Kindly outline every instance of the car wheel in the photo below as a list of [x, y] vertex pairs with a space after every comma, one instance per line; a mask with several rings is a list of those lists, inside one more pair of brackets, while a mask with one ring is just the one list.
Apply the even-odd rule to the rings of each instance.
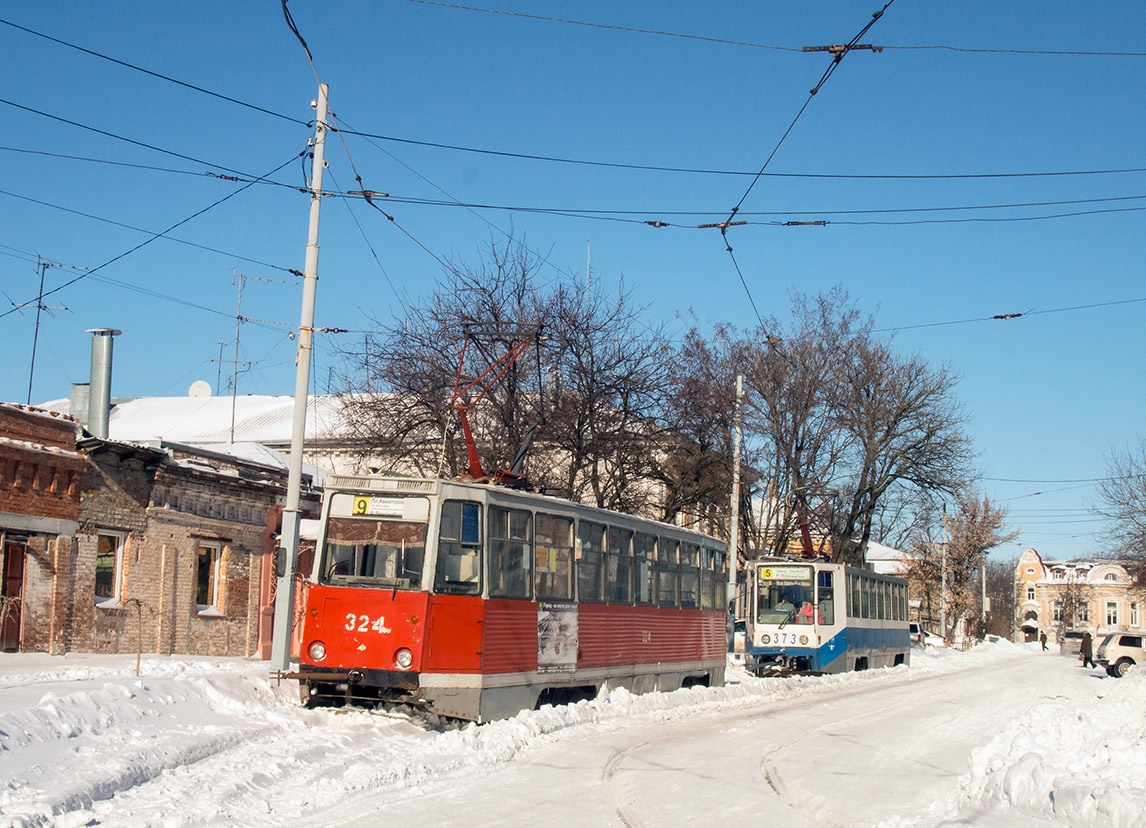
[[1116, 677], [1123, 677], [1135, 663], [1130, 658], [1122, 658], [1117, 661], [1113, 667], [1112, 675]]

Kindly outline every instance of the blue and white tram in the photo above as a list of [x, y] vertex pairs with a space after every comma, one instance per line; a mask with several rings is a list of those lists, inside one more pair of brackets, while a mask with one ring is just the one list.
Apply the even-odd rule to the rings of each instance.
[[839, 564], [802, 559], [770, 558], [749, 562], [750, 606], [746, 627], [746, 665], [758, 675], [795, 672], [834, 673], [909, 664], [910, 654], [907, 583], [904, 579]]

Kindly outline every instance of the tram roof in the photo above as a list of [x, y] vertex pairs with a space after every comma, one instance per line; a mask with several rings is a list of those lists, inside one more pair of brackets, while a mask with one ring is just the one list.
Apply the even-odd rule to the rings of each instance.
[[483, 494], [483, 499], [528, 501], [543, 506], [577, 512], [580, 516], [607, 522], [611, 516], [661, 531], [666, 529], [693, 536], [700, 540], [717, 544], [723, 549], [727, 546], [726, 542], [706, 533], [657, 520], [590, 505], [555, 496], [520, 490], [494, 484], [461, 479], [418, 478], [381, 475], [329, 475], [325, 482], [325, 492], [332, 493], [337, 491], [374, 492], [381, 494], [437, 494], [445, 487], [460, 488]]

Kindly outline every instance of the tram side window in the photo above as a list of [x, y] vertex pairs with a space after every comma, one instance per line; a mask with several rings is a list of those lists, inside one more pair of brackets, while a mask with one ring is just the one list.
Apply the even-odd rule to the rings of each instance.
[[680, 605], [685, 608], [697, 608], [700, 582], [699, 573], [699, 546], [691, 543], [682, 543], [680, 553], [681, 561], [680, 570], [681, 574]]
[[577, 578], [578, 600], [584, 602], [595, 602], [599, 603], [604, 601], [603, 581], [604, 567], [604, 538], [605, 528], [603, 524], [586, 521], [580, 521], [578, 529], [580, 543], [577, 553], [577, 563], [576, 570]]
[[679, 587], [678, 554], [679, 542], [675, 540], [660, 538], [658, 545], [658, 604], [663, 607], [678, 607]]
[[859, 597], [857, 579], [853, 574], [847, 574], [848, 618], [857, 618], [859, 614]]
[[819, 571], [817, 575], [817, 601], [818, 623], [829, 625], [834, 624], [834, 611], [835, 605], [833, 587], [833, 573], [829, 571]]
[[872, 617], [870, 612], [871, 604], [870, 582], [866, 579], [860, 577], [861, 605], [861, 618], [868, 619]]
[[714, 551], [715, 582], [714, 585], [714, 608], [727, 610], [727, 583], [728, 579], [727, 562], [727, 554], [722, 551]]
[[537, 513], [536, 518], [536, 539], [534, 569], [535, 593], [538, 600], [567, 601], [572, 599], [573, 518]]
[[453, 500], [442, 503], [435, 580], [435, 593], [477, 595], [481, 593], [481, 556], [480, 505], [475, 502]]
[[529, 598], [531, 585], [530, 570], [532, 555], [532, 515], [529, 511], [489, 506], [488, 523], [490, 596], [495, 597], [518, 598]]
[[700, 587], [700, 606], [704, 609], [714, 609], [715, 567], [715, 554], [713, 550], [702, 547], [701, 552]]
[[634, 539], [634, 582], [635, 602], [640, 605], [651, 605], [656, 603], [657, 570], [656, 563], [656, 540], [654, 536], [638, 533]]
[[632, 547], [633, 531], [609, 526], [607, 531], [608, 545], [608, 571], [606, 577], [609, 603], [627, 604], [632, 602]]

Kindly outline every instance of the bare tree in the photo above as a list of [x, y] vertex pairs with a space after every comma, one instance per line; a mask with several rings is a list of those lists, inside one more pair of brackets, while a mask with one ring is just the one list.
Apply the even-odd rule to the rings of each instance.
[[[947, 521], [947, 542], [942, 543], [940, 526], [933, 524], [914, 538], [910, 550], [911, 556], [907, 569], [907, 577], [922, 601], [929, 623], [935, 623], [946, 612], [947, 627], [942, 632], [948, 639], [952, 637], [960, 619], [978, 611], [982, 570], [987, 563], [987, 556], [990, 550], [1017, 537], [1017, 531], [1004, 532], [1007, 510], [974, 490], [966, 489], [957, 494], [955, 512]], [[945, 579], [946, 591], [941, 590]]]
[[[793, 299], [791, 330], [780, 338], [783, 328], [774, 318], [756, 331], [749, 344], [746, 384], [750, 394], [745, 425], [761, 446], [765, 461], [759, 469], [768, 487], [761, 501], [760, 527], [767, 544], [776, 552], [785, 552], [798, 539], [799, 502], [818, 503], [830, 495], [845, 446], [833, 406], [832, 388], [838, 361], [869, 334], [870, 323], [862, 321], [843, 291], [838, 289], [810, 300], [797, 294]], [[825, 533], [816, 533], [823, 543]]]
[[485, 394], [470, 420], [483, 469], [510, 468], [528, 432], [537, 434], [524, 468], [537, 486], [603, 507], [660, 516], [663, 506], [656, 473], [663, 455], [665, 399], [672, 371], [671, 346], [661, 327], [646, 323], [645, 312], [622, 282], [614, 295], [539, 278], [541, 261], [520, 242], [491, 243], [476, 266], [454, 263], [421, 307], [412, 308], [406, 320], [376, 321], [379, 331], [360, 351], [353, 345], [344, 351], [348, 369], [344, 412], [362, 454], [382, 458], [388, 467], [413, 470], [425, 476], [458, 476], [469, 465], [456, 411], [451, 408], [467, 326], [481, 325], [489, 334], [466, 345], [466, 380], [509, 352], [520, 340], [517, 322], [540, 327], [545, 334], [539, 348], [526, 351], [501, 374], [495, 371], [474, 387], [469, 399]]
[[1107, 519], [1106, 536], [1112, 543], [1115, 551], [1141, 565], [1146, 565], [1146, 440], [1141, 440], [1136, 447], [1120, 450], [1115, 448], [1107, 458], [1107, 479], [1100, 482], [1097, 489], [1098, 501], [1095, 505], [1096, 511]]
[[[368, 338], [361, 352], [350, 346], [342, 351], [346, 366], [345, 424], [363, 455], [383, 455], [396, 465], [435, 477], [441, 464], [446, 475], [458, 475], [467, 463], [456, 412], [450, 406], [467, 325], [475, 323], [545, 323], [548, 309], [534, 286], [540, 262], [523, 244], [511, 242], [501, 246], [491, 242], [477, 267], [457, 263], [447, 270], [422, 307], [411, 309], [407, 319], [374, 320], [379, 332]], [[511, 464], [528, 419], [537, 417], [538, 396], [527, 393], [528, 379], [538, 367], [530, 353], [509, 368], [499, 382], [480, 386], [487, 394], [482, 416], [473, 423], [483, 463], [494, 469]], [[508, 328], [505, 336], [486, 343], [485, 359], [497, 359], [517, 342]], [[482, 354], [471, 354], [471, 359], [482, 359]]]
[[663, 423], [665, 399], [672, 368], [670, 344], [661, 326], [650, 326], [643, 320], [644, 308], [637, 305], [622, 282], [613, 296], [594, 290], [583, 292], [562, 288], [553, 293], [551, 338], [546, 347], [555, 387], [544, 433], [546, 447], [552, 448], [546, 468], [536, 468], [533, 476], [576, 500], [604, 507], [660, 515], [662, 496], [649, 482], [656, 479], [664, 430]]
[[758, 471], [768, 480], [769, 490], [762, 500], [761, 528], [773, 550], [786, 552], [799, 535], [800, 511], [813, 526], [814, 552], [829, 553], [834, 560], [858, 564], [868, 541], [896, 533], [901, 539], [924, 519], [937, 496], [953, 494], [971, 479], [971, 444], [962, 429], [965, 417], [954, 394], [957, 377], [946, 367], [933, 367], [920, 357], [902, 355], [872, 333], [872, 319], [862, 317], [847, 293], [838, 288], [814, 298], [794, 296], [792, 325], [786, 333], [776, 320], [769, 320], [747, 345], [749, 387], [752, 392], [748, 422], [752, 435], [763, 447], [765, 460]]
[[1010, 639], [1015, 631], [1015, 615], [1017, 604], [1015, 578], [1016, 561], [1013, 557], [1008, 560], [987, 560], [987, 593], [990, 605], [987, 615], [986, 633]]
[[880, 503], [895, 486], [922, 492], [953, 494], [971, 478], [972, 445], [961, 429], [966, 418], [953, 392], [958, 378], [946, 367], [933, 367], [920, 357], [897, 355], [888, 344], [867, 338], [856, 343], [850, 358], [839, 361], [833, 388], [833, 409], [836, 422], [847, 440], [846, 481], [841, 487], [843, 494], [832, 524], [833, 559], [859, 563], [871, 535]]

